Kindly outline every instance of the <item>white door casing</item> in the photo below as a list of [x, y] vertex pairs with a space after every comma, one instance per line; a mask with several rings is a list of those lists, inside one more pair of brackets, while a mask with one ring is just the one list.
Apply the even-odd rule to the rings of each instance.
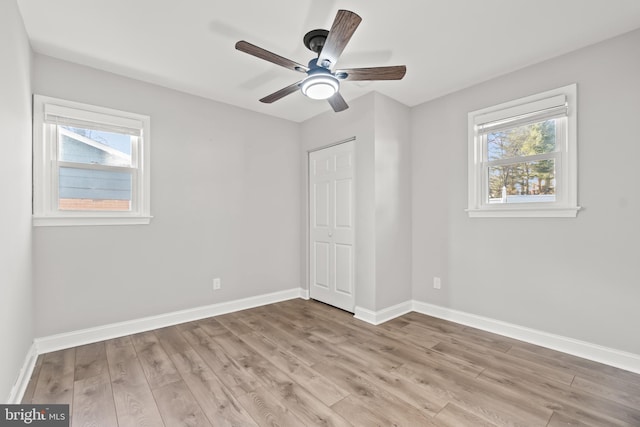
[[354, 226], [355, 214], [354, 210], [355, 204], [354, 168], [355, 162], [355, 141], [350, 141], [309, 153], [309, 195], [310, 205], [309, 226], [310, 246], [309, 251], [310, 297], [350, 312], [354, 312], [355, 302], [355, 237]]

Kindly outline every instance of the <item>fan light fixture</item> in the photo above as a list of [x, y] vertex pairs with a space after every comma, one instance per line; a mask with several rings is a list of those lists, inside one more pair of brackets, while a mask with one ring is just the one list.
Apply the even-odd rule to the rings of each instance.
[[341, 81], [401, 80], [406, 72], [406, 65], [343, 69], [334, 70], [344, 49], [362, 20], [359, 15], [351, 11], [342, 9], [337, 12], [330, 30], [320, 29], [310, 30], [303, 38], [303, 45], [314, 53], [314, 57], [310, 60], [306, 66], [276, 54], [243, 40], [238, 41], [235, 46], [237, 50], [296, 72], [307, 74], [304, 78], [264, 97], [258, 101], [270, 104], [296, 92], [300, 91], [309, 98], [319, 100], [326, 100], [334, 112], [340, 112], [350, 108], [339, 91]]
[[301, 83], [301, 90], [304, 95], [312, 99], [321, 100], [330, 98], [339, 90], [339, 82], [334, 76], [327, 74], [317, 74], [310, 76]]

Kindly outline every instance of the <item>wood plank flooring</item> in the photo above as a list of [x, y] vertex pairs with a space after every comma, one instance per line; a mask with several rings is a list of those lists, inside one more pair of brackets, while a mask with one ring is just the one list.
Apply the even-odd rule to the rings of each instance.
[[38, 359], [22, 403], [70, 403], [73, 426], [153, 426], [528, 426], [640, 426], [640, 375], [413, 312], [376, 327], [357, 320], [350, 314], [314, 301], [293, 300], [42, 355]]

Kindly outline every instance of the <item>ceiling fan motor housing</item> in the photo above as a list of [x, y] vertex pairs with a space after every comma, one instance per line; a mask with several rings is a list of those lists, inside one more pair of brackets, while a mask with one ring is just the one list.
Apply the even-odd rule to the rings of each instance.
[[307, 32], [304, 37], [303, 40], [304, 45], [310, 50], [318, 54], [321, 52], [324, 45], [329, 32], [328, 30], [321, 29], [317, 29]]
[[312, 58], [308, 63], [308, 69], [307, 74], [310, 76], [314, 74], [320, 74], [325, 73], [330, 75], [331, 71], [317, 63], [317, 58]]

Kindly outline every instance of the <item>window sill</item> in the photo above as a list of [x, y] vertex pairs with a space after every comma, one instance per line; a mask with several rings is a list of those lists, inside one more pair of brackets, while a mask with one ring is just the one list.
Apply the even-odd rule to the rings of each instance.
[[93, 226], [116, 225], [146, 225], [150, 224], [152, 216], [119, 217], [113, 216], [109, 217], [101, 216], [90, 216], [74, 217], [70, 216], [64, 217], [40, 216], [32, 216], [32, 224], [34, 227], [47, 226]]
[[520, 208], [480, 209], [467, 209], [466, 211], [470, 218], [504, 218], [509, 217], [530, 218], [534, 218], [538, 217], [543, 218], [551, 218], [555, 217], [562, 218], [571, 218], [576, 216], [581, 207], [577, 206], [576, 207], [562, 208]]

